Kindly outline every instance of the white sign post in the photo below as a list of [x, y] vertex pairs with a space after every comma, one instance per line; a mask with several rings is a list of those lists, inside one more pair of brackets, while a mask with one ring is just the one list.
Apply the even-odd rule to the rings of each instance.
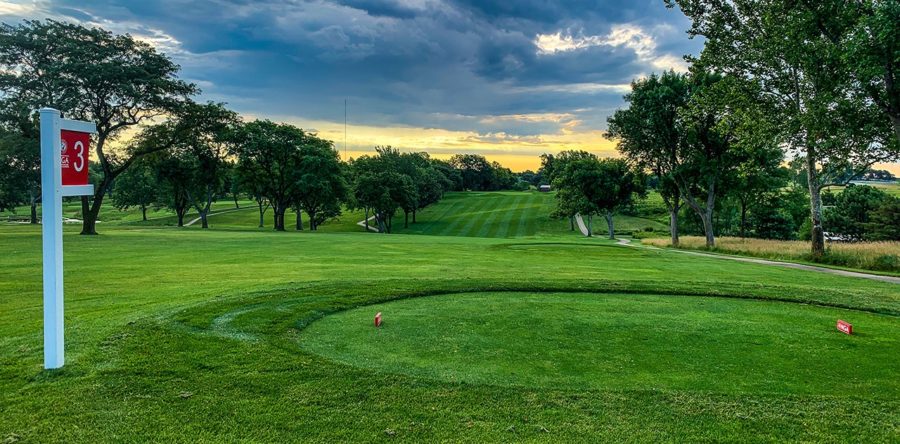
[[[62, 174], [63, 166], [62, 157], [67, 148], [63, 146], [62, 130], [81, 136], [97, 132], [94, 123], [62, 119], [58, 110], [43, 107], [40, 111], [42, 209], [43, 266], [44, 342], [44, 368], [55, 369], [64, 366], [63, 254], [62, 241], [62, 196], [93, 195], [93, 185], [85, 183], [63, 184]], [[88, 147], [79, 141], [78, 149], [67, 155], [65, 168], [69, 168], [69, 157], [74, 157], [72, 164], [72, 174], [87, 177], [87, 165]]]

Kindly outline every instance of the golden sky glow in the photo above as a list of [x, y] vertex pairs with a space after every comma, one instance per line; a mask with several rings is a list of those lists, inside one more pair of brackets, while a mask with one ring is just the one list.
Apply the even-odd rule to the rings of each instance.
[[[390, 145], [404, 151], [425, 151], [437, 158], [449, 158], [452, 154], [463, 153], [482, 154], [491, 161], [496, 161], [516, 171], [528, 169], [536, 170], [540, 165], [539, 154], [557, 152], [569, 149], [580, 149], [605, 157], [616, 156], [615, 143], [604, 138], [602, 131], [577, 128], [577, 123], [565, 125], [559, 133], [528, 136], [518, 136], [500, 132], [487, 134], [470, 131], [458, 131], [435, 128], [397, 127], [382, 127], [363, 125], [347, 125], [347, 155], [354, 158], [364, 154], [373, 154], [375, 145]], [[317, 131], [319, 136], [335, 142], [335, 147], [344, 155], [344, 124], [340, 123], [283, 118], [273, 119], [296, 125], [304, 129]], [[524, 120], [538, 118], [534, 116], [507, 116]]]

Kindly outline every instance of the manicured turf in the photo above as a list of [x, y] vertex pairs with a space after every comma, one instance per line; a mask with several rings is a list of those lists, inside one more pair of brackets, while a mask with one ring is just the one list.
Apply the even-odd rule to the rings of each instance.
[[[503, 441], [718, 441], [771, 440], [885, 442], [896, 440], [900, 411], [895, 350], [900, 332], [900, 290], [893, 284], [679, 254], [673, 251], [630, 248], [571, 234], [564, 220], [557, 234], [505, 211], [488, 223], [462, 221], [451, 231], [472, 233], [466, 237], [258, 231], [251, 210], [245, 213], [253, 225], [245, 230], [224, 226], [207, 230], [111, 223], [99, 226], [101, 236], [77, 236], [78, 226], [65, 227], [67, 365], [59, 371], [42, 371], [40, 227], [0, 224], [0, 440], [29, 442], [165, 441], [176, 442]], [[410, 326], [423, 350], [432, 350], [440, 329], [427, 330], [429, 318], [457, 322], [452, 312], [442, 318], [431, 304], [450, 304], [469, 316], [472, 333], [448, 332], [446, 340], [482, 358], [495, 352], [500, 362], [522, 362], [542, 352], [581, 366], [580, 356], [597, 357], [604, 346], [627, 370], [619, 380], [596, 381], [523, 364], [520, 380], [502, 380], [483, 359], [468, 374], [454, 370], [455, 379], [426, 374], [434, 369], [382, 368], [360, 362], [358, 352], [348, 356], [349, 365], [305, 348], [316, 330], [363, 313], [367, 333], [376, 306], [386, 311], [385, 334], [403, 326], [393, 312], [406, 304], [425, 316]], [[529, 310], [543, 295], [555, 301], [540, 318], [551, 322], [571, 307], [585, 325], [553, 324], [535, 332], [520, 326], [521, 344], [511, 340], [515, 324], [506, 322], [476, 350], [475, 333], [493, 331], [475, 321]], [[621, 330], [610, 344], [589, 333], [607, 316], [621, 326], [630, 321], [638, 328]], [[849, 338], [833, 329], [838, 315], [858, 324], [859, 335]], [[670, 366], [637, 352], [660, 353], [669, 343]], [[407, 335], [396, 343], [398, 356], [414, 357]], [[537, 238], [506, 239], [523, 226]], [[525, 211], [527, 194], [509, 196]], [[465, 203], [489, 211], [494, 201]], [[437, 356], [429, 351], [420, 358], [431, 366]], [[673, 320], [702, 328], [677, 330]], [[584, 307], [565, 300], [579, 297], [590, 299]], [[767, 331], [762, 321], [780, 320]], [[346, 341], [357, 341], [348, 326]], [[487, 237], [477, 235], [487, 225]]]
[[[763, 393], [890, 397], [900, 394], [900, 339], [895, 318], [849, 310], [776, 302], [705, 297], [622, 294], [549, 293], [520, 293], [509, 292], [447, 295], [402, 300], [362, 307], [329, 316], [312, 324], [300, 336], [301, 348], [340, 362], [363, 368], [451, 382], [549, 388], [634, 390], [646, 389], [712, 391], [723, 393]], [[834, 319], [850, 321], [858, 331], [856, 336], [835, 334]], [[373, 328], [373, 314], [382, 312], [384, 322], [380, 328]]]
[[[571, 227], [567, 219], [557, 219], [549, 217], [556, 205], [555, 193], [530, 192], [463, 192], [447, 193], [444, 199], [436, 204], [425, 209], [418, 214], [417, 222], [404, 229], [402, 214], [393, 220], [395, 233], [448, 236], [505, 238], [510, 237], [527, 237], [572, 234]], [[666, 230], [666, 226], [655, 220], [622, 215], [615, 215], [614, 220], [616, 232], [630, 232], [634, 230], [642, 230], [648, 227], [658, 230]], [[605, 221], [601, 218], [595, 218], [594, 233], [605, 234], [607, 229]]]

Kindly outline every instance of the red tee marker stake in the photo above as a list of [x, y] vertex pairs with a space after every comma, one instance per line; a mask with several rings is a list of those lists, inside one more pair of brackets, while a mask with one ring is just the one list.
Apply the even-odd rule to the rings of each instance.
[[838, 330], [846, 334], [851, 335], [852, 335], [852, 324], [847, 323], [847, 322], [842, 320], [838, 320], [836, 326]]
[[374, 322], [375, 327], [380, 327], [382, 323], [382, 314], [383, 313], [379, 312], [375, 315]]

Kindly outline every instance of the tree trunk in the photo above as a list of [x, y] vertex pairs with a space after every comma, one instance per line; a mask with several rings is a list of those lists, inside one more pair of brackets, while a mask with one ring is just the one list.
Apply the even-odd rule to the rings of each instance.
[[824, 228], [823, 230], [822, 223], [821, 192], [818, 181], [818, 177], [816, 169], [815, 152], [812, 148], [807, 148], [807, 169], [808, 183], [810, 194], [810, 205], [812, 229], [811, 232], [811, 253], [814, 259], [821, 258], [825, 253]]
[[256, 201], [258, 202], [259, 212], [259, 223], [258, 228], [263, 228], [264, 226], [264, 213], [265, 211], [263, 207], [262, 201]]
[[207, 229], [209, 228], [207, 216], [208, 216], [208, 210], [205, 210], [200, 212], [201, 226], [202, 229]]
[[369, 224], [369, 208], [365, 208], [365, 217], [364, 221], [365, 227], [365, 231], [368, 232], [370, 231]]
[[574, 216], [570, 216], [569, 218], [570, 222], [570, 231], [575, 231], [575, 218]]
[[[296, 214], [296, 231], [303, 231], [302, 213], [301, 210], [297, 209]], [[312, 224], [312, 221], [310, 221], [310, 224]], [[309, 228], [312, 229], [312, 227]]]
[[677, 247], [680, 242], [678, 228], [678, 208], [670, 209], [670, 226], [671, 242], [672, 246]]
[[37, 207], [36, 199], [33, 199], [31, 203], [30, 210], [30, 223], [33, 224], [38, 224], [36, 207]]
[[416, 215], [417, 211], [414, 209], [412, 212], [413, 220], [411, 221], [415, 224], [417, 222], [416, 219]]
[[177, 222], [178, 220], [177, 226], [179, 227], [183, 227], [184, 225], [184, 218], [186, 210], [185, 207], [178, 207], [177, 209], [176, 207]]
[[700, 213], [700, 215], [704, 228], [705, 235], [706, 239], [706, 247], [711, 248], [715, 247], [714, 229], [712, 219], [712, 211], [708, 209]]
[[277, 208], [276, 206], [275, 213], [275, 225], [274, 229], [277, 231], [285, 231], [284, 220], [284, 216], [287, 208]]
[[147, 219], [148, 221], [146, 212], [147, 208], [146, 205], [141, 205], [142, 217], [142, 221], [145, 221], [146, 223]]
[[82, 210], [83, 226], [80, 234], [85, 235], [97, 235], [96, 228], [96, 223], [100, 207], [97, 200], [99, 195], [99, 202], [102, 202], [102, 198], [103, 194], [98, 191], [95, 195], [95, 199], [93, 204], [89, 203], [87, 196], [82, 196]]
[[746, 203], [744, 199], [740, 199], [741, 214], [740, 227], [740, 237], [745, 239], [746, 233], [746, 226], [747, 216], [746, 218], [747, 211], [747, 207]]
[[607, 222], [609, 239], [614, 240], [615, 238], [614, 227], [613, 216], [611, 212], [607, 211], [605, 215], [605, 218]]
[[715, 247], [715, 241], [713, 221], [713, 217], [715, 201], [715, 184], [718, 177], [711, 177], [708, 183], [706, 204], [705, 208], [701, 207], [687, 186], [683, 183], [680, 191], [689, 205], [701, 219], [704, 227], [704, 231], [706, 239], [706, 247], [709, 248]]
[[233, 198], [235, 206], [235, 209], [240, 209], [238, 201], [238, 198], [237, 193], [233, 193]]
[[592, 220], [592, 214], [588, 214], [587, 233], [587, 237], [593, 237]]
[[375, 214], [375, 220], [377, 224], [377, 228], [379, 233], [387, 233], [387, 229], [386, 224], [382, 215], [376, 211]]
[[105, 176], [95, 191], [92, 202], [88, 203], [88, 196], [82, 196], [82, 208], [83, 226], [80, 234], [85, 235], [97, 235], [96, 224], [106, 191], [114, 177], [109, 177], [106, 173]]

